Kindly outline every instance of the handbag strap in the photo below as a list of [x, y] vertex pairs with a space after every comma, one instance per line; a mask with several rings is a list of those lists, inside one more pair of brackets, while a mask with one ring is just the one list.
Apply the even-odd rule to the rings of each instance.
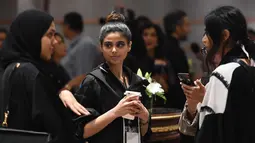
[[11, 85], [10, 83], [11, 77], [16, 68], [18, 68], [20, 65], [20, 63], [12, 63], [12, 64], [8, 66], [4, 72], [2, 80], [2, 88], [3, 94], [2, 96], [3, 100], [2, 98], [3, 103], [2, 108], [3, 106], [3, 112], [0, 114], [4, 114], [3, 122], [2, 123], [2, 127], [8, 127], [8, 123], [7, 123], [9, 112], [9, 102], [11, 94]]

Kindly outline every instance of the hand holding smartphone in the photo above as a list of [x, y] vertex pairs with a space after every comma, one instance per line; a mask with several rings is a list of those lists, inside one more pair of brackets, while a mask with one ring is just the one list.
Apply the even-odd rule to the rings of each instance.
[[178, 73], [178, 77], [180, 81], [181, 82], [187, 85], [191, 86], [195, 86], [194, 82], [191, 78], [190, 74], [188, 73]]

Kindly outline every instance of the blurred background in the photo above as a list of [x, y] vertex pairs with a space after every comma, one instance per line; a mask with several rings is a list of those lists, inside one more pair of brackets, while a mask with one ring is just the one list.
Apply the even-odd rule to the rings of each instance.
[[[6, 37], [1, 37], [2, 29], [8, 30], [12, 20], [21, 12], [28, 9], [40, 9], [52, 15], [55, 19], [57, 30], [60, 34], [58, 42], [63, 45], [58, 45], [60, 50], [60, 54], [56, 56], [57, 61], [64, 57], [72, 63], [73, 56], [80, 58], [82, 63], [77, 66], [83, 65], [85, 70], [75, 75], [70, 75], [77, 87], [79, 87], [80, 82], [84, 79], [85, 75], [80, 75], [92, 70], [92, 68], [101, 62], [95, 53], [94, 57], [95, 65], [92, 65], [93, 58], [84, 59], [92, 55], [88, 53], [95, 47], [99, 48], [99, 41], [98, 39], [100, 27], [104, 24], [105, 17], [114, 10], [122, 13], [127, 19], [127, 23], [133, 35], [133, 43], [131, 53], [132, 57], [128, 57], [125, 64], [130, 67], [135, 73], [139, 67], [145, 72], [152, 72], [153, 78], [161, 84], [166, 92], [167, 103], [157, 100], [153, 105], [153, 133], [162, 134], [153, 136], [151, 141], [171, 140], [176, 143], [179, 142], [178, 125], [177, 125], [180, 114], [186, 99], [180, 87], [180, 82], [177, 76], [178, 73], [193, 73], [194, 79], [203, 78], [207, 70], [204, 64], [204, 60], [203, 56], [200, 52], [202, 45], [201, 41], [204, 33], [204, 28], [203, 17], [211, 10], [223, 5], [230, 5], [239, 8], [243, 13], [247, 19], [249, 30], [249, 35], [251, 39], [255, 40], [255, 9], [255, 0], [0, 0], [0, 43]], [[75, 31], [75, 29], [68, 29], [67, 34], [63, 32], [63, 20], [65, 15], [71, 12], [76, 12], [82, 16], [84, 27], [82, 31]], [[85, 50], [75, 55], [69, 55], [68, 47], [72, 47], [71, 42], [77, 40], [74, 37], [81, 34], [91, 38], [93, 42], [87, 39], [86, 43], [95, 43], [95, 46], [92, 44], [86, 47], [77, 47]], [[168, 19], [168, 25], [164, 25], [163, 18], [175, 10], [181, 10], [187, 14], [182, 15], [180, 11], [178, 17]], [[166, 27], [175, 26], [175, 31], [179, 25], [180, 32], [166, 33]], [[78, 68], [69, 69], [62, 63], [66, 70], [71, 73], [69, 70], [77, 70]], [[170, 23], [172, 19], [176, 20], [179, 24]], [[139, 22], [145, 22], [145, 25], [139, 27]], [[64, 23], [70, 26], [73, 20]], [[70, 33], [75, 35], [68, 39], [68, 32], [70, 37]], [[61, 54], [61, 47], [63, 47], [64, 54]], [[216, 64], [220, 61], [215, 56]], [[185, 40], [180, 38], [182, 36], [187, 37]], [[147, 19], [153, 23], [148, 23]], [[65, 44], [68, 46], [66, 51]], [[82, 62], [87, 61], [86, 65]], [[166, 52], [161, 51], [163, 48]]]
[[180, 9], [186, 12], [192, 24], [192, 31], [189, 36], [188, 42], [196, 42], [201, 43], [202, 35], [204, 31], [203, 21], [203, 17], [211, 10], [216, 7], [222, 5], [231, 5], [239, 8], [244, 14], [247, 18], [250, 27], [255, 29], [255, 9], [254, 11], [255, 4], [255, 0], [187, 0], [0, 0], [0, 27], [8, 27], [12, 19], [20, 12], [26, 9], [34, 8], [44, 10], [48, 12], [54, 17], [59, 25], [63, 18], [64, 14], [73, 11], [79, 12], [83, 17], [85, 26], [84, 30], [85, 34], [90, 36], [94, 39], [97, 40], [98, 35], [100, 27], [98, 20], [100, 17], [104, 17], [112, 11], [116, 6], [134, 10], [137, 16], [142, 15], [149, 17], [152, 20], [157, 23], [162, 24], [162, 19], [165, 14], [176, 9]]

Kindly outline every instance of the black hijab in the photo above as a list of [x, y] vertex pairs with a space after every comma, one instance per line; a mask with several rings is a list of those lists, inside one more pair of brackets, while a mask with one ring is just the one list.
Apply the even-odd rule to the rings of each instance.
[[26, 10], [18, 15], [14, 21], [12, 23], [10, 27], [10, 31], [5, 41], [4, 42], [3, 46], [0, 50], [1, 63], [2, 63], [4, 68], [6, 68], [10, 63], [17, 62], [29, 62], [35, 65], [39, 70], [44, 68], [43, 67], [44, 63], [42, 59], [41, 61], [40, 55], [41, 51], [41, 39], [43, 36], [47, 31], [54, 19], [53, 17], [46, 13], [41, 11], [35, 10]]
[[40, 58], [41, 48], [41, 40], [44, 34], [46, 33], [54, 19], [52, 16], [44, 12], [36, 10], [26, 10], [18, 15], [16, 19], [12, 23], [10, 27], [10, 32], [7, 37], [3, 45], [3, 47], [0, 51], [0, 61], [5, 69], [10, 63], [17, 62], [29, 62], [33, 64], [39, 70], [41, 74], [51, 78], [57, 86], [56, 91], [63, 87], [70, 79], [69, 75], [65, 71], [64, 69], [58, 66], [52, 61], [44, 61]]

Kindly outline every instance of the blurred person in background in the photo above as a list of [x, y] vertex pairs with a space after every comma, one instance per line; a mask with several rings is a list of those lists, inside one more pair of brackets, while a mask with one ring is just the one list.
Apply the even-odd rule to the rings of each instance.
[[201, 51], [202, 49], [197, 43], [193, 42], [192, 44], [191, 42], [190, 48], [192, 52], [195, 56], [196, 59], [193, 61], [192, 62], [192, 69], [194, 73], [193, 80], [199, 79], [202, 78], [202, 77], [207, 70], [206, 63], [205, 65], [205, 60], [204, 56]]
[[64, 16], [63, 31], [65, 37], [69, 40], [70, 40], [70, 44], [67, 50], [67, 54], [61, 61], [61, 63], [65, 69], [66, 69], [72, 79], [73, 78], [83, 75], [91, 71], [95, 67], [99, 64], [97, 58], [99, 58], [101, 55], [98, 48], [91, 38], [82, 34], [84, 28], [82, 16], [79, 13], [75, 12], [71, 12], [69, 13], [68, 13]]
[[164, 53], [166, 58], [171, 65], [176, 76], [175, 77], [175, 83], [171, 86], [169, 90], [171, 90], [172, 94], [171, 95], [171, 100], [168, 100], [168, 103], [169, 107], [181, 109], [183, 108], [185, 101], [185, 96], [183, 92], [179, 83], [181, 83], [180, 82], [177, 76], [178, 73], [189, 73], [189, 66], [188, 64], [186, 55], [183, 49], [181, 48], [180, 43], [182, 40], [186, 40], [188, 35], [190, 32], [190, 23], [186, 13], [185, 12], [180, 10], [175, 11], [167, 14], [163, 19], [166, 36], [164, 46]]
[[[165, 91], [165, 94], [168, 94], [168, 90], [169, 86], [174, 79], [172, 71], [172, 69], [168, 63], [167, 60], [165, 60], [163, 51], [164, 37], [163, 31], [161, 29], [158, 25], [151, 23], [144, 23], [140, 28], [140, 33], [143, 38], [145, 46], [145, 49], [141, 49], [142, 53], [139, 54], [142, 56], [138, 57], [137, 58], [140, 66], [139, 66], [144, 73], [147, 72], [152, 73], [152, 77], [158, 82], [160, 83]], [[158, 99], [157, 99], [154, 106], [157, 107], [161, 107], [165, 106], [164, 101], [160, 98]], [[138, 48], [142, 48], [142, 46], [140, 47], [135, 47]], [[172, 99], [167, 99], [170, 100]]]
[[63, 79], [66, 81], [64, 87], [65, 88], [73, 92], [78, 88], [82, 81], [85, 77], [85, 75], [83, 74], [79, 76], [74, 77], [76, 78], [71, 79], [67, 72], [60, 63], [61, 59], [65, 57], [67, 54], [67, 48], [65, 43], [64, 38], [60, 33], [55, 33], [55, 38], [58, 41], [56, 42], [58, 43], [54, 44], [54, 47], [53, 60], [56, 65], [61, 72], [57, 73], [61, 75], [63, 75]]
[[4, 41], [7, 36], [8, 31], [6, 29], [2, 28], [0, 28], [0, 48], [2, 48], [3, 41]]

